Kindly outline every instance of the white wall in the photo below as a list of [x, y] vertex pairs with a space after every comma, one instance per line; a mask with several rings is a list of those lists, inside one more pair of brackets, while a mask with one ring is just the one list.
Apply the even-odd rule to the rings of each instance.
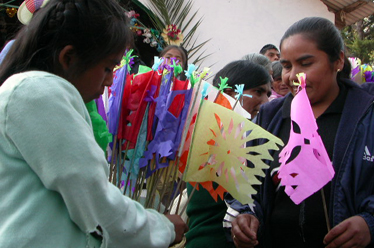
[[[320, 16], [334, 21], [334, 14], [329, 12], [324, 4], [319, 0], [194, 0], [194, 4], [192, 8], [192, 12], [198, 11], [199, 17], [203, 17], [203, 21], [195, 34], [198, 38], [198, 41], [203, 41], [211, 39], [204, 49], [206, 49], [206, 54], [213, 54], [204, 60], [200, 67], [210, 67], [213, 75], [224, 66], [228, 63], [234, 60], [239, 59], [246, 54], [259, 51], [264, 44], [272, 43], [278, 47], [282, 35], [291, 24], [304, 17], [313, 16]], [[149, 0], [140, 0], [145, 6], [149, 6]], [[189, 61], [193, 61], [192, 57]]]

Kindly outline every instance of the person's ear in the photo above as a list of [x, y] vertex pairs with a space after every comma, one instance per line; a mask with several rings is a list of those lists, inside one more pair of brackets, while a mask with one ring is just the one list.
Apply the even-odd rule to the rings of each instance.
[[63, 71], [68, 71], [75, 62], [76, 58], [76, 53], [75, 48], [71, 45], [66, 45], [60, 52], [58, 58], [60, 65]]
[[342, 51], [340, 51], [339, 57], [335, 63], [336, 63], [335, 66], [336, 66], [335, 70], [337, 71], [341, 71], [343, 69], [344, 65], [344, 52]]

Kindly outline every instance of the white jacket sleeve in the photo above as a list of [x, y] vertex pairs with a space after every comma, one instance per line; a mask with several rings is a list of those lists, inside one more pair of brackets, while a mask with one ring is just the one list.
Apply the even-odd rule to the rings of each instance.
[[8, 105], [7, 114], [7, 132], [24, 159], [38, 176], [46, 188], [58, 192], [64, 200], [72, 221], [76, 223], [85, 234], [95, 231], [98, 225], [103, 229], [103, 247], [168, 247], [175, 237], [174, 226], [165, 216], [153, 210], [143, 208], [140, 204], [121, 194], [119, 190], [108, 181], [108, 165], [102, 150], [95, 142], [88, 114], [80, 94], [70, 83], [61, 78], [51, 75], [40, 80], [24, 78], [13, 92]]

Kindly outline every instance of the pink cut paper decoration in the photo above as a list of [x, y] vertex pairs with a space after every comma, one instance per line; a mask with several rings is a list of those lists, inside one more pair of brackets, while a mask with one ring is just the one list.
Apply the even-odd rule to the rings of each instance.
[[[317, 132], [318, 128], [305, 88], [306, 75], [301, 72], [298, 76], [300, 82], [299, 91], [294, 98], [291, 104], [291, 129], [288, 144], [284, 147], [279, 156], [279, 160], [281, 164], [278, 175], [281, 180], [281, 185], [285, 186], [285, 192], [295, 204], [299, 204], [304, 200], [325, 186], [334, 176], [334, 170], [321, 138]], [[289, 161], [291, 153], [295, 149], [299, 149], [299, 152], [293, 160]], [[300, 129], [300, 134], [294, 131]]]

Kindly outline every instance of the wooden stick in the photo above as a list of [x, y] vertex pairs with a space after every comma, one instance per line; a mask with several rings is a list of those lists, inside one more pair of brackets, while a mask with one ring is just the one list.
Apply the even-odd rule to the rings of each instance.
[[[174, 193], [172, 198], [171, 198], [169, 203], [167, 207], [166, 205], [166, 210], [170, 209], [171, 205], [176, 198], [178, 191], [177, 189]], [[182, 188], [181, 187], [181, 183], [182, 185], [183, 179], [182, 181], [185, 171], [186, 173], [186, 168], [184, 172], [183, 172], [181, 177], [178, 183], [177, 188], [178, 189]], [[178, 156], [177, 163], [177, 168], [179, 168], [179, 158]]]
[[[180, 193], [179, 196], [177, 205], [176, 209], [176, 213], [178, 213], [178, 212], [181, 202], [183, 196], [183, 192], [181, 184], [180, 187], [178, 189]], [[174, 204], [174, 200], [175, 200], [174, 198], [173, 202]]]
[[115, 135], [113, 139], [112, 154], [111, 156], [110, 171], [109, 179], [112, 183], [113, 181], [113, 177], [112, 179], [114, 167], [114, 162], [116, 151], [115, 153], [116, 147], [117, 135]]
[[[182, 185], [178, 183], [183, 180], [180, 178], [177, 185], [176, 190], [174, 193], [172, 190], [172, 193], [169, 198], [165, 205], [165, 208], [166, 210], [170, 208], [170, 204], [175, 200], [172, 197], [176, 195], [178, 191], [180, 185]], [[179, 170], [179, 158], [177, 155], [176, 160], [173, 161], [173, 165], [171, 166], [175, 167], [174, 175], [173, 176], [172, 180], [176, 182], [177, 182], [177, 177]]]
[[145, 179], [146, 172], [145, 174], [146, 168], [141, 168], [139, 171], [137, 185], [136, 189], [132, 198], [133, 199], [137, 201], [139, 201], [140, 196], [142, 192]]
[[157, 185], [160, 179], [163, 168], [158, 170], [152, 175], [153, 179], [152, 182], [150, 186], [150, 192], [147, 191], [147, 195], [148, 201], [146, 207], [151, 208], [153, 208], [152, 207], [154, 203], [155, 197], [156, 195]]
[[[135, 155], [135, 150], [133, 154], [132, 158], [133, 157], [130, 161], [130, 164], [131, 163], [129, 168], [128, 171], [127, 179], [125, 184], [124, 193], [122, 194], [126, 195], [126, 193], [129, 182], [131, 175], [131, 173], [132, 165], [131, 160], [132, 162]], [[126, 148], [124, 158], [124, 162], [126, 159], [126, 157], [127, 155], [130, 142], [131, 141], [126, 141], [128, 142]], [[130, 187], [130, 193], [131, 191], [131, 185]]]
[[232, 108], [232, 110], [234, 110], [236, 106], [239, 101], [239, 97], [235, 102]]
[[118, 149], [118, 158], [119, 158], [117, 167], [118, 173], [117, 171], [118, 176], [117, 187], [119, 188], [121, 187], [121, 183], [122, 173], [126, 156], [125, 154], [123, 161], [122, 158], [122, 139], [120, 139], [118, 143], [119, 148]]
[[171, 190], [173, 189], [174, 182], [172, 179], [170, 183], [169, 180], [170, 175], [173, 170], [172, 166], [170, 165], [171, 160], [169, 163], [169, 166], [166, 167], [165, 180], [162, 187], [160, 196], [160, 200], [157, 209], [159, 213], [160, 211], [162, 200], [166, 192], [167, 186], [170, 186], [170, 185], [167, 184], [171, 184]]
[[193, 195], [196, 190], [198, 183], [195, 183], [195, 185], [188, 198], [187, 201], [179, 214], [178, 210], [179, 206], [177, 206], [177, 208], [176, 212], [179, 216], [183, 216], [182, 215], [186, 209], [188, 204], [191, 199]]
[[[156, 179], [159, 176], [157, 175], [161, 172], [158, 170], [156, 172], [151, 174], [147, 181], [147, 193], [146, 197], [145, 206], [148, 207], [151, 201], [153, 196], [152, 195], [154, 192], [155, 191], [154, 186]], [[150, 169], [153, 170], [155, 169], [156, 165], [156, 158], [154, 157], [151, 162]]]
[[325, 218], [327, 226], [328, 233], [331, 229], [330, 222], [329, 223], [329, 218], [328, 214], [326, 201], [323, 187], [320, 191], [321, 191], [322, 197], [323, 206], [324, 210]]

